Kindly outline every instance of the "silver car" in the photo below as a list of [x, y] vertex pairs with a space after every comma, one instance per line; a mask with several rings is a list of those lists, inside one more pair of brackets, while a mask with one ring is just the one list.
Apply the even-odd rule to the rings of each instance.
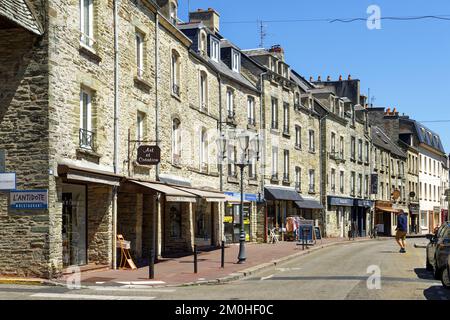
[[450, 289], [450, 256], [449, 254], [448, 259], [446, 269], [442, 276], [441, 280], [443, 285], [446, 289]]
[[426, 266], [427, 270], [432, 271], [434, 275], [435, 279], [442, 279], [443, 273], [447, 271], [447, 264], [448, 258], [450, 254], [450, 222], [445, 222], [438, 230], [435, 234], [430, 234], [426, 236], [430, 241], [427, 246], [426, 253]]

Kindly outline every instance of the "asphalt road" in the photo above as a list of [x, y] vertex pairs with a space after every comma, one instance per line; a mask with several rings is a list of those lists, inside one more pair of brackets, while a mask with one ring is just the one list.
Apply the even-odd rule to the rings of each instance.
[[264, 271], [249, 278], [228, 284], [170, 288], [112, 288], [98, 287], [86, 289], [72, 290], [61, 287], [49, 287], [0, 285], [0, 299], [68, 299], [72, 300], [95, 299], [117, 300], [126, 299], [143, 300], [172, 299], [191, 300], [214, 299], [239, 300], [253, 299], [262, 300], [285, 299], [336, 299], [340, 300], [377, 299], [394, 300], [401, 299], [415, 299], [450, 300], [450, 290], [444, 289], [439, 281], [433, 279], [431, 273], [425, 270], [425, 248], [413, 248], [413, 239], [409, 243], [406, 254], [400, 254], [394, 241], [374, 241], [345, 244], [319, 250]]

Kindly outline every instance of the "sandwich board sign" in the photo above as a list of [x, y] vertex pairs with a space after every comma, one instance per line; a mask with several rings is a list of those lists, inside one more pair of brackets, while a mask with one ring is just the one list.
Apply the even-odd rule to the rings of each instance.
[[48, 190], [14, 190], [10, 192], [10, 209], [48, 209]]

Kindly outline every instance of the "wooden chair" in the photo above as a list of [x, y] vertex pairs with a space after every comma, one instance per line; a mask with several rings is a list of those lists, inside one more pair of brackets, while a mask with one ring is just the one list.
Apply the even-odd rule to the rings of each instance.
[[278, 243], [279, 241], [279, 235], [275, 233], [276, 228], [273, 228], [269, 230], [270, 234], [269, 235], [270, 238], [269, 243]]
[[125, 240], [122, 234], [118, 234], [117, 237], [117, 245], [121, 250], [121, 255], [119, 267], [121, 269], [127, 269], [128, 267], [132, 269], [132, 270], [136, 270], [137, 268], [135, 264], [132, 259], [130, 252], [129, 253], [130, 247], [130, 242]]

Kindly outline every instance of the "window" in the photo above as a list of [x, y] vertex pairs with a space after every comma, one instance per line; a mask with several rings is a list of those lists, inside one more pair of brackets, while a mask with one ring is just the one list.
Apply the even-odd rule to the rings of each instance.
[[341, 101], [339, 101], [339, 116], [343, 118], [344, 118], [344, 103]]
[[256, 159], [257, 158], [253, 157], [250, 159], [249, 168], [249, 178], [253, 180], [256, 180], [257, 177], [256, 172]]
[[366, 140], [365, 145], [365, 162], [368, 163], [369, 163], [369, 144]]
[[272, 114], [272, 129], [278, 129], [278, 103], [277, 99], [273, 98], [272, 99], [272, 110], [271, 108]]
[[88, 90], [82, 89], [80, 93], [80, 128], [79, 137], [80, 147], [93, 150], [94, 148], [94, 134], [92, 131], [92, 93]]
[[289, 134], [289, 104], [285, 103], [284, 102], [283, 113], [284, 124], [283, 127], [283, 133], [285, 134]]
[[367, 198], [369, 195], [369, 179], [368, 175], [365, 175], [364, 186], [364, 193]]
[[283, 181], [288, 182], [289, 180], [289, 150], [284, 150], [284, 170]]
[[351, 172], [351, 187], [350, 185], [351, 189], [350, 187], [351, 191], [351, 195], [354, 196], [355, 194], [355, 181], [356, 183], [355, 178], [356, 180], [355, 172]]
[[220, 44], [218, 40], [212, 37], [210, 37], [210, 53], [211, 59], [217, 62], [219, 61], [220, 57]]
[[355, 137], [352, 136], [351, 139], [351, 159], [354, 160], [356, 159], [356, 141]]
[[203, 129], [201, 132], [200, 143], [200, 160], [201, 170], [202, 172], [206, 172], [208, 169], [208, 150], [207, 133], [206, 129]]
[[205, 31], [201, 30], [200, 33], [199, 49], [204, 55], [206, 52], [206, 39], [207, 37]]
[[334, 155], [336, 151], [336, 135], [333, 131], [331, 134], [331, 153]]
[[331, 189], [332, 193], [335, 193], [336, 189], [336, 182], [335, 184], [336, 178], [336, 173], [335, 169], [331, 169]]
[[315, 152], [315, 135], [313, 130], [309, 130], [309, 151], [311, 152]]
[[141, 112], [139, 112], [137, 113], [136, 132], [136, 140], [140, 142], [137, 143], [139, 143], [144, 140], [144, 124], [145, 114]]
[[235, 117], [234, 104], [234, 94], [232, 89], [227, 89], [226, 96], [227, 113], [229, 118], [233, 118]]
[[255, 99], [252, 97], [248, 97], [247, 102], [248, 123], [250, 125], [256, 125], [255, 112]]
[[295, 93], [294, 102], [294, 106], [295, 108], [299, 108], [300, 106], [300, 93], [298, 92]]
[[278, 180], [278, 148], [276, 147], [272, 147], [272, 179], [274, 180]]
[[342, 136], [340, 136], [340, 155], [341, 159], [344, 159], [344, 137]]
[[81, 38], [80, 40], [82, 44], [92, 48], [95, 42], [93, 32], [94, 28], [93, 27], [94, 22], [93, 13], [93, 0], [80, 0], [80, 26]]
[[362, 148], [362, 141], [360, 138], [358, 141], [358, 161], [362, 162], [363, 161]]
[[207, 94], [208, 90], [207, 85], [207, 77], [206, 72], [202, 71], [200, 73], [200, 109], [203, 110], [207, 111], [207, 98], [208, 100]]
[[315, 171], [312, 169], [310, 169], [309, 172], [309, 191], [310, 193], [314, 193], [315, 191]]
[[136, 35], [136, 57], [137, 75], [140, 79], [143, 77], [144, 69], [144, 37], [141, 33], [137, 32]]
[[340, 192], [343, 193], [344, 193], [344, 171], [340, 171]]
[[173, 52], [172, 50], [172, 60], [171, 67], [172, 75], [171, 73], [172, 83], [172, 93], [179, 97], [180, 93], [180, 57], [178, 53], [174, 50]]
[[170, 217], [170, 237], [173, 238], [177, 238], [177, 239], [181, 238], [182, 228], [182, 220], [181, 207], [181, 203], [177, 203], [171, 202], [170, 205], [169, 213]]
[[234, 50], [232, 50], [232, 70], [235, 72], [240, 72], [240, 53]]
[[301, 147], [301, 127], [297, 125], [295, 127], [295, 147], [296, 147], [300, 149]]
[[382, 201], [384, 198], [384, 183], [382, 182], [380, 182], [381, 197]]
[[420, 213], [420, 220], [421, 218], [420, 222], [421, 226], [422, 226], [426, 227], [427, 225], [427, 211], [425, 211], [421, 210]]
[[170, 22], [175, 25], [177, 24], [177, 8], [176, 4], [172, 2], [170, 5]]
[[362, 174], [358, 174], [358, 196], [361, 197], [362, 195]]
[[180, 127], [180, 123], [179, 119], [174, 118], [172, 122], [172, 160], [174, 164], [179, 164], [181, 160], [181, 138]]
[[228, 147], [228, 160], [229, 158], [228, 165], [228, 175], [231, 177], [236, 177], [237, 173], [236, 167], [237, 155], [237, 151], [236, 146], [230, 145]]
[[295, 167], [295, 188], [299, 193], [301, 190], [301, 168], [299, 167]]

